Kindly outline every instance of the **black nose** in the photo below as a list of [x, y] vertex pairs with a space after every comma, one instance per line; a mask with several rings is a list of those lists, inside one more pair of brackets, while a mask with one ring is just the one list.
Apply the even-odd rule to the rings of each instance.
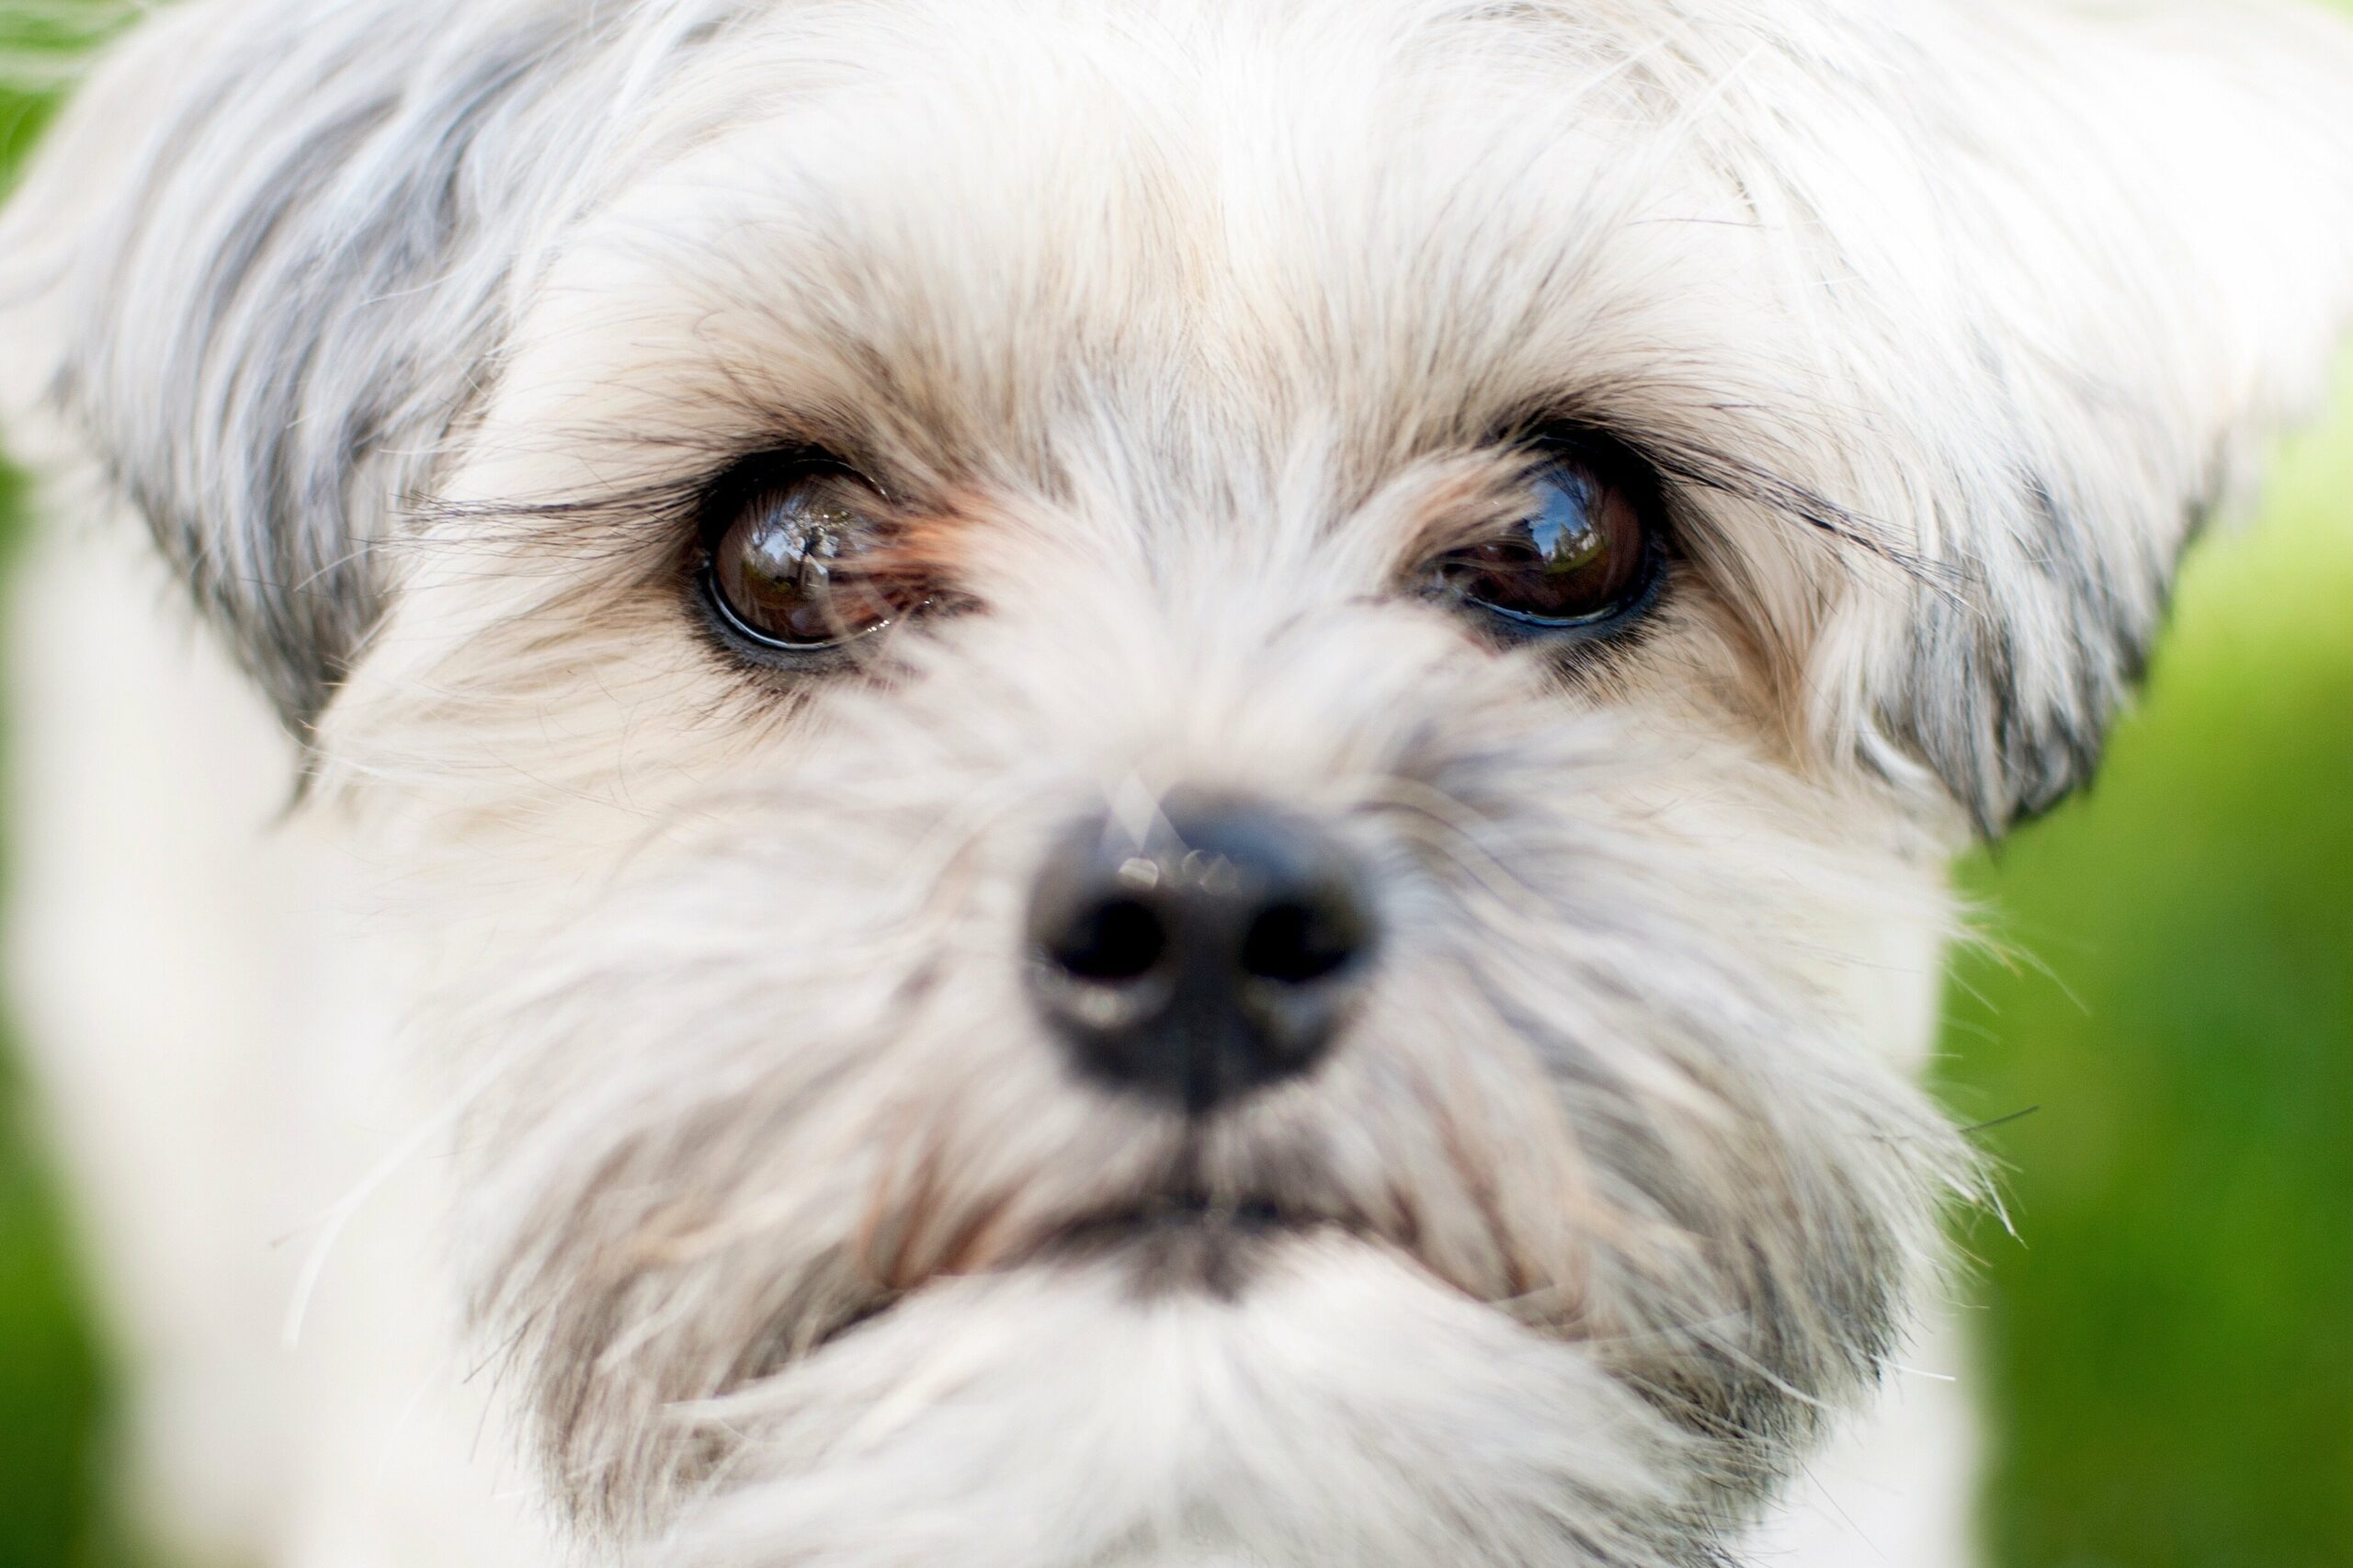
[[1170, 798], [1144, 839], [1101, 820], [1080, 824], [1053, 847], [1040, 872], [1029, 912], [1033, 992], [1042, 1012], [1095, 1076], [1202, 1112], [1314, 1065], [1342, 1023], [1370, 968], [1376, 929], [1353, 856], [1309, 819], [1247, 800]]

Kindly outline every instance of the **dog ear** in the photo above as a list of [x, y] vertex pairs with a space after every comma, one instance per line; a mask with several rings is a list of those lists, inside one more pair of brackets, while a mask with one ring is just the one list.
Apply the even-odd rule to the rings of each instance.
[[163, 13], [102, 62], [63, 117], [0, 225], [0, 387], [15, 426], [43, 427], [61, 457], [88, 459], [148, 521], [165, 552], [291, 728], [306, 730], [380, 611], [388, 587], [380, 545], [391, 509], [419, 489], [497, 342], [507, 269], [533, 217], [534, 155], [564, 123], [563, 73], [549, 64], [594, 33], [568, 6], [442, 0], [375, 0], [329, 6], [279, 0], [240, 0]]
[[[1989, 836], [2052, 805], [2089, 778], [2109, 722], [2142, 674], [2181, 554], [2210, 516], [2241, 499], [2270, 438], [2325, 396], [2335, 350], [2353, 316], [2353, 31], [2315, 6], [2184, 0], [2116, 6], [2004, 4], [1972, 12], [1949, 57], [1923, 59], [1902, 110], [1915, 190], [1863, 198], [1853, 222], [1882, 229], [1858, 252], [1909, 266], [1882, 347], [1912, 367], [1880, 418], [1924, 431], [1911, 510], [1928, 515], [1893, 671], [1871, 678], [1878, 722], [1863, 726], [1889, 772], [1926, 764]], [[1934, 220], [1893, 253], [1883, 230], [1925, 209]]]

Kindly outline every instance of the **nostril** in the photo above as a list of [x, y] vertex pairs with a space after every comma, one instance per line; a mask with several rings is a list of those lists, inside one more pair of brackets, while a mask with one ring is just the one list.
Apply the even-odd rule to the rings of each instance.
[[1242, 970], [1250, 977], [1289, 985], [1305, 985], [1328, 977], [1345, 967], [1358, 952], [1363, 940], [1353, 924], [1316, 903], [1286, 900], [1268, 906], [1254, 917], [1245, 935], [1240, 958]]
[[1108, 900], [1083, 911], [1051, 944], [1049, 955], [1056, 966], [1074, 978], [1102, 983], [1122, 983], [1143, 978], [1158, 966], [1168, 950], [1168, 932], [1160, 915], [1145, 903], [1131, 897]]

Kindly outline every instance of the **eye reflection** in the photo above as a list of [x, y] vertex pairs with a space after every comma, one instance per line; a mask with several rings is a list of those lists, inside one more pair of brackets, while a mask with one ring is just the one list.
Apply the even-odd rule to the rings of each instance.
[[1588, 628], [1614, 621], [1644, 599], [1658, 573], [1657, 542], [1636, 497], [1584, 462], [1564, 456], [1547, 460], [1528, 477], [1530, 507], [1493, 540], [1449, 554], [1438, 564], [1440, 581], [1450, 595], [1515, 627], [1539, 632]]
[[854, 475], [828, 469], [810, 469], [753, 490], [742, 502], [709, 552], [708, 575], [712, 597], [733, 631], [759, 645], [790, 653], [826, 650], [878, 631], [922, 603], [922, 595], [888, 583], [873, 569], [881, 499]]
[[1590, 482], [1584, 476], [1562, 471], [1553, 476], [1553, 483], [1540, 487], [1544, 509], [1522, 524], [1548, 577], [1580, 572], [1600, 563], [1610, 546], [1610, 538], [1596, 521], [1595, 498]]

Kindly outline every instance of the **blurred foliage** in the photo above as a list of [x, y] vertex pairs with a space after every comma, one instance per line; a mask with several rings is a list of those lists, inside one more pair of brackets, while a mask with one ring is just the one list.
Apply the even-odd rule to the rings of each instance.
[[[0, 1037], [0, 1568], [85, 1568], [120, 1558], [115, 1511], [106, 1507], [103, 1432], [108, 1392], [82, 1278], [67, 1239], [56, 1189], [43, 1160], [34, 1108], [7, 1041]], [[17, 91], [0, 85], [0, 176], [5, 176], [46, 121], [50, 100], [38, 88], [41, 63], [86, 34], [90, 6], [0, 2], [0, 83], [24, 84]], [[14, 475], [0, 468], [0, 567], [14, 560], [21, 527], [20, 487]]]
[[[99, 1542], [114, 1522], [100, 1508], [104, 1469], [99, 1439], [105, 1390], [82, 1287], [61, 1221], [56, 1191], [40, 1157], [41, 1144], [27, 1091], [6, 1040], [0, 1040], [0, 1568], [48, 1568], [88, 1564], [108, 1554]], [[14, 557], [17, 486], [0, 471], [0, 557]]]
[[1988, 1359], [2004, 1419], [1987, 1528], [2002, 1562], [2025, 1568], [2337, 1568], [2353, 1560], [2353, 416], [2300, 446], [2274, 483], [2268, 516], [2248, 536], [2209, 540], [2192, 558], [2144, 702], [2118, 730], [2096, 790], [1963, 873], [2015, 960], [1972, 953], [1957, 965], [1949, 1040], [1953, 1102], [1972, 1119], [2042, 1108], [1987, 1140], [2008, 1165], [2017, 1241], [1980, 1225], [1972, 1249], [1989, 1263]]
[[13, 1074], [0, 1079], [0, 1568], [49, 1568], [89, 1562], [97, 1551], [96, 1534], [108, 1524], [98, 1511], [102, 1459], [97, 1439], [101, 1391], [97, 1361], [81, 1305], [80, 1285], [66, 1255], [52, 1191], [37, 1163], [21, 1085]]
[[[2334, 430], [2303, 443], [2276, 483], [2270, 516], [2247, 537], [2210, 541], [2194, 558], [2145, 702], [2119, 730], [2098, 789], [1962, 872], [1998, 941], [1958, 964], [1946, 1069], [1949, 1098], [1971, 1120], [2041, 1108], [1985, 1136], [2006, 1165], [2017, 1237], [1980, 1222], [1968, 1238], [1984, 1268], [1985, 1378], [1999, 1408], [1985, 1529], [2001, 1568], [2338, 1568], [2353, 1559], [2353, 396]], [[120, 1555], [100, 1456], [108, 1395], [83, 1288], [22, 1084], [0, 1050], [0, 1568], [91, 1568]], [[98, 0], [0, 0], [0, 73], [80, 31]], [[0, 170], [38, 133], [42, 100], [0, 90]], [[0, 475], [0, 548], [14, 542], [15, 492]]]
[[45, 123], [53, 100], [51, 88], [63, 81], [71, 60], [128, 18], [124, 0], [0, 0], [0, 176], [12, 169]]

